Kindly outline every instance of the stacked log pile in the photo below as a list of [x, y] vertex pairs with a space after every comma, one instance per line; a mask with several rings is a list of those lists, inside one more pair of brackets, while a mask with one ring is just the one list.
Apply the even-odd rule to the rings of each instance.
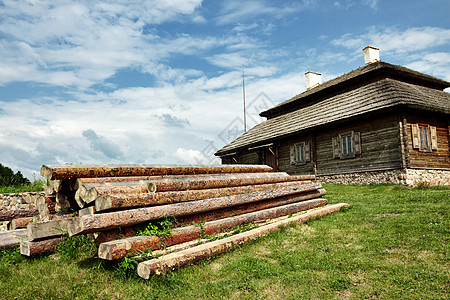
[[[172, 166], [149, 165], [43, 165], [40, 174], [48, 179], [47, 195], [38, 201], [39, 219], [27, 226], [28, 241], [21, 241], [21, 253], [28, 256], [54, 249], [62, 239], [62, 235], [66, 232], [71, 236], [82, 234], [92, 234], [99, 246], [98, 257], [108, 260], [117, 260], [133, 253], [141, 253], [175, 246], [179, 251], [140, 264], [138, 270], [140, 276], [146, 278], [153, 274], [207, 257], [217, 252], [222, 252], [235, 245], [268, 233], [289, 222], [300, 222], [339, 210], [343, 205], [327, 206], [328, 200], [320, 198], [327, 193], [312, 175], [290, 176], [286, 173], [276, 172], [270, 167], [257, 165]], [[176, 220], [167, 235], [135, 236], [140, 227], [169, 218]], [[244, 224], [254, 224], [259, 227], [238, 235], [228, 236], [227, 231]], [[207, 242], [210, 235], [219, 235], [225, 238], [212, 242]], [[208, 243], [196, 247], [200, 240]], [[305, 211], [309, 212], [298, 216], [295, 214]]]

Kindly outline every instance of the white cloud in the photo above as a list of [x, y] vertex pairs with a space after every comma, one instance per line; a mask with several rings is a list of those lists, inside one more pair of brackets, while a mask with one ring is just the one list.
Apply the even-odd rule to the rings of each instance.
[[406, 67], [422, 72], [429, 74], [433, 74], [446, 80], [450, 81], [450, 52], [438, 52], [436, 53], [430, 53], [415, 57], [412, 62], [407, 64]]
[[211, 38], [200, 39], [185, 35], [162, 38], [144, 31], [145, 27], [167, 21], [179, 21], [179, 16], [188, 15], [201, 21], [195, 11], [201, 4], [201, 0], [179, 1], [123, 1], [112, 4], [83, 1], [75, 3], [68, 1], [43, 1], [37, 2], [3, 1], [0, 11], [2, 15], [0, 31], [4, 35], [0, 40], [0, 53], [3, 67], [0, 73], [0, 84], [16, 81], [33, 81], [53, 85], [86, 87], [110, 77], [121, 68], [141, 66], [145, 69], [149, 69], [159, 60], [173, 53], [184, 54], [193, 54], [200, 50], [220, 45], [221, 41]]
[[307, 0], [281, 5], [271, 6], [272, 2], [257, 0], [244, 1], [232, 0], [232, 1], [223, 1], [222, 13], [217, 20], [217, 24], [223, 25], [233, 23], [238, 23], [249, 22], [253, 17], [269, 15], [273, 18], [277, 18], [280, 19], [309, 7], [312, 5], [312, 1], [307, 1]]
[[[410, 68], [449, 80], [450, 78], [450, 71], [448, 58], [450, 54], [448, 51], [450, 44], [450, 29], [434, 27], [419, 27], [409, 28], [402, 31], [396, 28], [385, 28], [379, 29], [371, 26], [366, 33], [359, 35], [354, 35], [346, 34], [337, 39], [331, 41], [331, 45], [344, 47], [353, 51], [353, 54], [349, 56], [355, 58], [361, 57], [362, 49], [368, 45], [375, 46], [380, 48], [380, 55], [382, 60], [387, 61], [391, 59], [401, 60], [402, 64]], [[343, 58], [343, 55], [337, 55]]]
[[331, 43], [336, 46], [342, 46], [350, 49], [359, 48], [361, 49], [368, 45], [379, 47], [383, 51], [392, 51], [398, 53], [405, 53], [414, 52], [430, 48], [450, 44], [450, 29], [431, 27], [422, 27], [410, 28], [403, 31], [396, 29], [387, 28], [379, 30], [378, 28], [372, 27], [366, 33], [355, 36], [348, 34], [344, 35], [338, 39], [333, 40]]
[[201, 161], [205, 159], [202, 153], [198, 150], [190, 149], [178, 148], [174, 154], [174, 156], [184, 163], [189, 164], [197, 164]]

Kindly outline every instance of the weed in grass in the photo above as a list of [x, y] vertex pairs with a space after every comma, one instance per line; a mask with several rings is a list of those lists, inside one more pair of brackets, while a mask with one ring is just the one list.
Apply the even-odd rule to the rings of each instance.
[[232, 227], [231, 230], [234, 233], [232, 234], [237, 234], [251, 230], [258, 227], [256, 224], [252, 223], [245, 223], [240, 225]]
[[143, 229], [142, 227], [138, 229], [137, 235], [142, 236], [157, 236], [163, 238], [167, 238], [170, 234], [171, 230], [176, 222], [176, 221], [175, 217], [166, 217], [162, 220], [157, 222], [152, 222], [148, 223]]
[[80, 236], [68, 237], [59, 244], [56, 251], [59, 253], [61, 258], [68, 261], [75, 260], [85, 257], [91, 257], [96, 254], [97, 248], [93, 242], [88, 236], [84, 235], [78, 235]]

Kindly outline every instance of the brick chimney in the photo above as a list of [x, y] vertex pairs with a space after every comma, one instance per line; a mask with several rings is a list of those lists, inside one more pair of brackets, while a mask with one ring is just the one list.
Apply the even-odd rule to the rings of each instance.
[[309, 71], [305, 73], [305, 77], [306, 85], [307, 90], [311, 89], [321, 84], [322, 82], [321, 78], [321, 74], [315, 72]]
[[374, 47], [370, 46], [368, 46], [363, 49], [364, 55], [365, 64], [367, 65], [371, 63], [379, 62], [380, 60], [379, 48]]

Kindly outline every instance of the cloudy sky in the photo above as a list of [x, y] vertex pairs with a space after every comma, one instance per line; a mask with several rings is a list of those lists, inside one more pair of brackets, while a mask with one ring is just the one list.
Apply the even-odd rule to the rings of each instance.
[[128, 163], [183, 164], [220, 163], [212, 154], [243, 132], [242, 74], [245, 74], [248, 128], [260, 122], [259, 112], [305, 90], [304, 73], [309, 70], [322, 73], [325, 81], [364, 65], [362, 49], [368, 45], [379, 47], [382, 60], [412, 68], [450, 81], [450, 0], [339, 0], [267, 1], [263, 0], [235, 1], [169, 0], [140, 1], [136, 0], [99, 1], [39, 0], [0, 0], [0, 162], [30, 177], [38, 175], [41, 164], [81, 163]]

